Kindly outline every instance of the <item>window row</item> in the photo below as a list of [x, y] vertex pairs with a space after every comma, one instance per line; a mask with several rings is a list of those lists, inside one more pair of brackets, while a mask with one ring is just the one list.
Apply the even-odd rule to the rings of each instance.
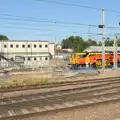
[[[34, 57], [34, 61], [38, 60], [42, 60], [41, 56], [40, 58]], [[29, 61], [33, 58], [28, 57], [27, 61], [28, 60]], [[48, 59], [48, 57], [45, 57], [46, 62]]]
[[[31, 48], [31, 45], [29, 44], [26, 46], [29, 48]], [[12, 43], [10, 46], [10, 48], [13, 48], [14, 47]], [[37, 48], [37, 46], [38, 45], [34, 44], [34, 48]], [[17, 43], [16, 48], [19, 48], [19, 45]], [[23, 48], [27, 47], [23, 44], [22, 47]], [[7, 45], [4, 45], [4, 48], [7, 48]], [[42, 45], [39, 45], [39, 48], [42, 48]], [[49, 47], [47, 46], [49, 45], [45, 45], [45, 48]]]
[[[41, 56], [40, 58], [36, 57], [33, 58], [29, 57], [26, 59], [29, 61], [33, 59], [34, 61], [41, 60], [42, 60]], [[44, 61], [45, 59], [47, 62], [48, 58], [49, 57], [45, 57]], [[14, 61], [14, 58], [10, 58], [11, 61]], [[0, 57], [0, 62], [2, 60]]]

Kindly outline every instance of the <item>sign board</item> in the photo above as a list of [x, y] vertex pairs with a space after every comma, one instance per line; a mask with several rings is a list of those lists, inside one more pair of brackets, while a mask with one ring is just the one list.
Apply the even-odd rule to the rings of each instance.
[[16, 56], [15, 58], [15, 62], [18, 63], [24, 63], [25, 59], [24, 57], [20, 56]]

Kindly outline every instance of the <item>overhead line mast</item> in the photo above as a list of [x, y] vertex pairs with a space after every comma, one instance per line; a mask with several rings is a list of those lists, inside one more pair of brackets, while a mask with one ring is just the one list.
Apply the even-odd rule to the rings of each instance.
[[105, 68], [105, 43], [104, 38], [105, 40], [104, 35], [104, 27], [105, 29], [104, 21], [104, 9], [102, 7], [101, 12], [101, 19], [102, 29], [101, 33], [102, 31], [102, 68], [103, 72]]

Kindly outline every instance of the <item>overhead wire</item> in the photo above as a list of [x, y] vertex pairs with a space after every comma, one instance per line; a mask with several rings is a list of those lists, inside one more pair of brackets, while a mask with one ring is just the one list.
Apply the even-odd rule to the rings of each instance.
[[[75, 7], [78, 7], [90, 9], [97, 10], [97, 11], [102, 9], [103, 8], [94, 7], [86, 5], [75, 4], [63, 2], [61, 2], [50, 0], [34, 0], [36, 1], [49, 3], [63, 5]], [[120, 15], [120, 11], [112, 9], [103, 9], [108, 12], [119, 13]]]
[[8, 26], [4, 26], [0, 25], [0, 27], [5, 28], [9, 28], [20, 29], [31, 30], [35, 30], [48, 31], [54, 31], [56, 30], [48, 29], [44, 29], [36, 28], [24, 27], [20, 27]]
[[[64, 24], [68, 25], [66, 24], [71, 25], [83, 26], [88, 27], [97, 27], [100, 25], [90, 24], [77, 23], [73, 22], [61, 21], [55, 21], [57, 22], [53, 22], [55, 23], [58, 24]], [[43, 22], [47, 23], [45, 22], [49, 23], [53, 23], [49, 21], [38, 21], [29, 19], [25, 19], [25, 20], [24, 19], [10, 18], [0, 18], [1, 19], [8, 20], [21, 21], [27, 21], [39, 22]], [[106, 26], [105, 24], [105, 28], [118, 29], [120, 29], [119, 27], [111, 26]], [[48, 26], [49, 26], [49, 25], [48, 24]]]
[[68, 24], [73, 25], [86, 26], [98, 27], [98, 25], [90, 24], [84, 24], [75, 22], [63, 21], [51, 21], [37, 20], [28, 19], [16, 18], [11, 18], [1, 17], [0, 19], [8, 20], [21, 21], [25, 21], [36, 22], [40, 23], [39, 22], [49, 23], [62, 24], [66, 24], [70, 25]]
[[35, 0], [41, 2], [51, 3], [63, 5], [71, 6], [75, 7], [88, 8], [89, 9], [100, 10], [102, 8], [97, 8], [93, 7], [80, 5], [78, 4], [74, 4], [62, 2], [55, 1], [49, 0]]

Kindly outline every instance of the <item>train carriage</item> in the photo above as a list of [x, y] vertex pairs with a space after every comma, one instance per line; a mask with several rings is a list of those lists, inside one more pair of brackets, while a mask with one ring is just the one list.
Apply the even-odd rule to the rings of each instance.
[[[72, 53], [70, 59], [69, 60], [70, 64], [74, 67], [85, 66], [90, 67], [88, 66], [93, 66], [99, 68], [103, 67], [102, 66], [102, 53], [95, 53], [89, 52], [91, 53]], [[114, 59], [114, 55], [111, 51], [111, 53], [105, 53], [105, 67], [108, 67], [113, 65]], [[118, 63], [120, 63], [120, 53], [118, 53], [117, 56]]]

